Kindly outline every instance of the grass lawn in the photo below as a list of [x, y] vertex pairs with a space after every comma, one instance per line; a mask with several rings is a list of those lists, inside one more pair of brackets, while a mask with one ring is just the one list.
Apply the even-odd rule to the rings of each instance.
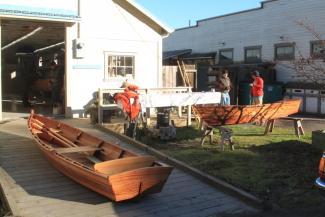
[[325, 200], [318, 189], [314, 186], [314, 182], [318, 174], [318, 163], [323, 151], [321, 147], [316, 147], [311, 144], [311, 133], [299, 139], [295, 136], [293, 128], [275, 128], [272, 134], [264, 136], [264, 127], [249, 125], [239, 125], [230, 127], [234, 132], [235, 151], [230, 151], [226, 145], [226, 151], [221, 152], [218, 143], [220, 139], [217, 131], [214, 136], [215, 144], [210, 145], [207, 138], [203, 147], [199, 146], [200, 142], [201, 134], [197, 128], [181, 128], [177, 129], [177, 137], [176, 141], [165, 143], [154, 140], [148, 141], [150, 145], [175, 158], [184, 162], [209, 174], [222, 179], [234, 185], [252, 193], [262, 199], [270, 201], [277, 204], [282, 208], [288, 210], [315, 210], [325, 206]]

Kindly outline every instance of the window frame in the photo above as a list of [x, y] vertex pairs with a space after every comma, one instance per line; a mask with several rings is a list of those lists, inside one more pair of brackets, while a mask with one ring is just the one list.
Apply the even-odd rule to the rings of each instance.
[[[220, 49], [218, 53], [219, 57], [218, 60], [219, 64], [232, 64], [234, 61], [234, 48], [228, 48], [226, 49]], [[230, 60], [221, 60], [221, 53], [223, 52], [227, 52], [230, 51], [232, 52], [232, 59]]]
[[[325, 57], [325, 40], [314, 40], [316, 41], [311, 41], [310, 44], [310, 57], [313, 59], [324, 59]], [[323, 43], [323, 52], [318, 54], [315, 54], [314, 51], [314, 45], [322, 45]]]
[[[244, 59], [245, 63], [257, 63], [262, 62], [262, 45], [257, 45], [259, 46], [252, 46], [244, 47]], [[250, 50], [259, 50], [259, 54], [260, 58], [248, 58], [247, 55], [247, 51]]]
[[[114, 80], [127, 79], [133, 79], [135, 78], [136, 64], [135, 65], [136, 59], [136, 54], [134, 53], [120, 53], [105, 51], [104, 54], [104, 80]], [[125, 65], [119, 66], [116, 63], [114, 66], [112, 65], [116, 70], [116, 76], [111, 76], [108, 69], [109, 69], [109, 57], [115, 57], [116, 59], [119, 57], [123, 57], [125, 63], [125, 58], [128, 57], [132, 57], [132, 66], [126, 66], [126, 63], [123, 64]], [[132, 70], [132, 76], [130, 77], [125, 76], [127, 75], [125, 71], [124, 72], [124, 76], [118, 76], [117, 73], [117, 69], [118, 67], [126, 69], [127, 68], [131, 68]]]
[[[293, 41], [293, 43], [283, 43], [275, 44], [274, 47], [274, 59], [277, 60], [282, 61], [286, 61], [295, 60], [296, 56], [296, 45]], [[292, 47], [293, 49], [293, 53], [289, 55], [285, 55], [279, 56], [277, 52], [278, 47], [279, 48], [283, 48], [284, 47]]]

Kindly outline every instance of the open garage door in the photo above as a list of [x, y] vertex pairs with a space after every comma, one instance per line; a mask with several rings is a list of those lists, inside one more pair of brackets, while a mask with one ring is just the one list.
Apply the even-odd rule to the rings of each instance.
[[32, 109], [39, 113], [47, 115], [56, 115], [63, 114], [64, 110], [65, 96], [65, 35], [65, 23], [61, 22], [56, 22], [6, 19], [1, 21], [2, 61], [2, 93], [3, 115], [26, 114]]

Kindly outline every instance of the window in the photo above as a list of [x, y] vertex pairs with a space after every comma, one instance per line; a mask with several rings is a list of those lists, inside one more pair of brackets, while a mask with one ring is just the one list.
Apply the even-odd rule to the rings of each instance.
[[282, 44], [276, 44], [275, 47], [275, 59], [278, 60], [291, 60], [295, 59], [295, 44], [293, 43], [284, 43]]
[[117, 78], [119, 77], [134, 78], [134, 63], [135, 57], [130, 55], [114, 55], [106, 53], [105, 54], [105, 78]]
[[219, 63], [222, 64], [228, 64], [233, 62], [233, 59], [234, 49], [222, 49], [224, 50], [220, 50], [219, 53]]
[[325, 58], [325, 41], [312, 41], [311, 44], [311, 53], [310, 55], [311, 57], [316, 59], [317, 58]]
[[246, 47], [245, 50], [245, 62], [250, 63], [261, 62], [261, 54], [262, 46], [256, 46], [252, 47]]

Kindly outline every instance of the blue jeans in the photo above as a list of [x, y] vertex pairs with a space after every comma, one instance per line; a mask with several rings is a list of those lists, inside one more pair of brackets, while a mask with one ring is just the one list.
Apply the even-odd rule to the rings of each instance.
[[228, 92], [224, 93], [221, 93], [221, 105], [226, 106], [230, 105], [230, 97]]

